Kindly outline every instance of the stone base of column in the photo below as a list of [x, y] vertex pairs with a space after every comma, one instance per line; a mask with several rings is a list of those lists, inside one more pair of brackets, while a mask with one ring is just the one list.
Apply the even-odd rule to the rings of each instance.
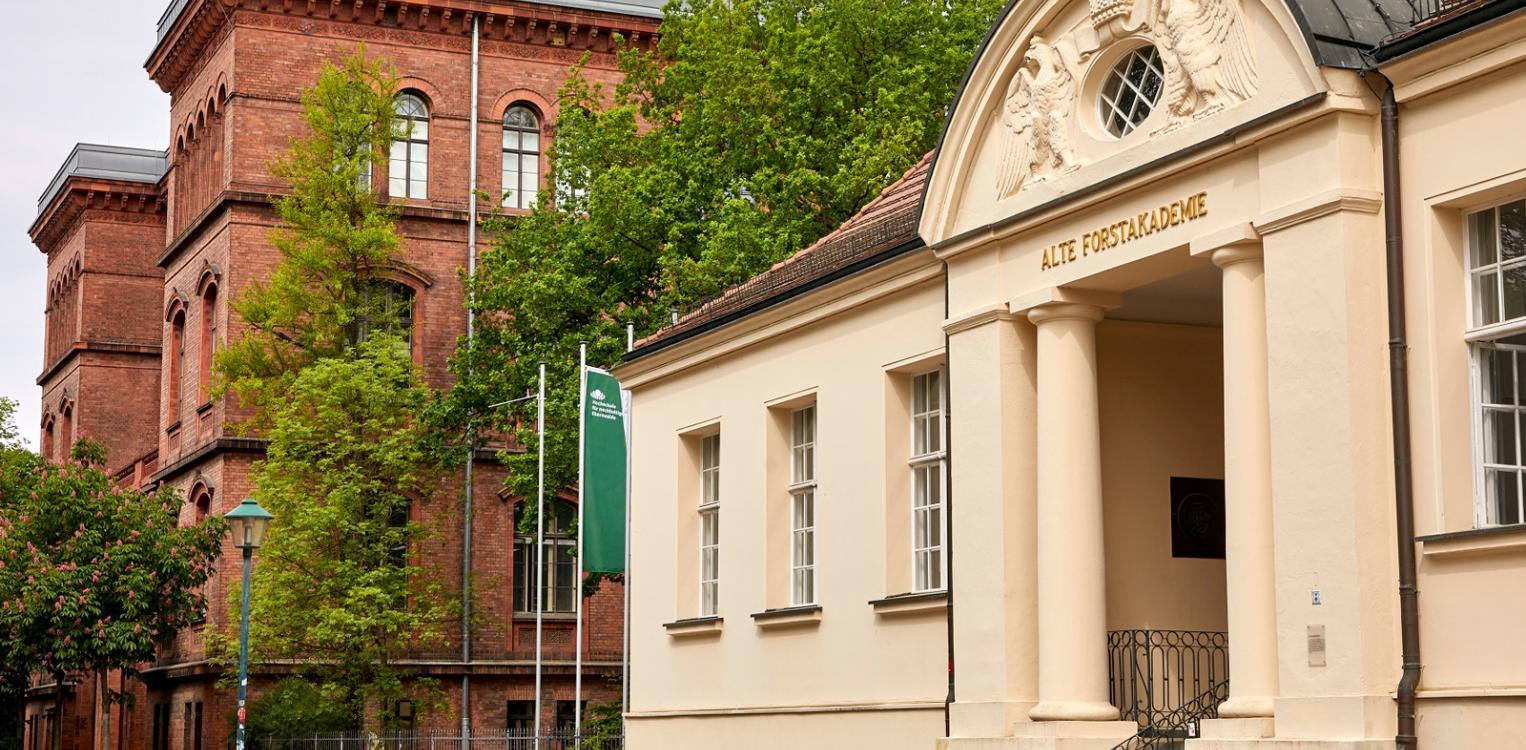
[[1074, 722], [1080, 723], [1099, 722], [1111, 722], [1117, 720], [1120, 715], [1119, 709], [1110, 703], [1098, 702], [1042, 700], [1029, 711], [1029, 716], [1035, 723]]
[[1219, 706], [1219, 715], [1225, 719], [1241, 719], [1268, 718], [1274, 716], [1274, 698], [1270, 696], [1232, 696]]

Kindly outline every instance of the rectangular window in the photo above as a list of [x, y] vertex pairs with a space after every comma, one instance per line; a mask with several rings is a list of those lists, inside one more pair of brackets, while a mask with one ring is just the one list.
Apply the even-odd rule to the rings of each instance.
[[555, 705], [555, 725], [559, 733], [568, 733], [574, 731], [576, 718], [575, 710], [581, 708], [579, 712], [586, 718], [586, 710], [587, 702], [583, 701], [580, 708], [577, 702], [568, 700], [556, 700]]
[[[576, 540], [570, 534], [576, 515], [575, 505], [554, 500], [545, 507], [545, 525], [543, 577], [543, 611], [554, 613], [574, 613], [577, 605], [577, 587], [575, 582], [576, 560]], [[535, 558], [534, 516], [527, 520], [522, 516], [529, 510], [526, 503], [519, 503], [515, 513], [515, 528], [521, 532], [515, 539], [514, 554], [514, 593], [515, 611], [521, 613], [534, 613], [536, 604], [534, 600]]]
[[535, 720], [534, 716], [535, 702], [531, 700], [508, 700], [507, 705], [506, 729], [512, 739], [533, 738]]
[[700, 568], [701, 616], [714, 616], [718, 614], [719, 590], [719, 525], [720, 435], [716, 434], [701, 438], [700, 485], [701, 489], [699, 510], [701, 526], [700, 551]]
[[203, 741], [204, 703], [201, 701], [195, 701], [193, 708], [193, 738], [190, 746], [190, 750], [202, 750], [203, 746], [202, 739]]
[[[151, 750], [169, 750], [171, 704], [161, 703], [153, 706], [153, 720], [151, 732]], [[52, 745], [51, 739], [48, 744]]]
[[816, 474], [815, 467], [816, 413], [814, 405], [794, 411], [791, 415], [791, 482], [789, 489], [791, 500], [791, 603], [795, 606], [816, 604], [815, 554], [815, 527]]
[[912, 382], [912, 424], [910, 468], [912, 475], [912, 491], [914, 591], [931, 591], [944, 589], [944, 540], [946, 528], [943, 498], [946, 454], [943, 415], [942, 377], [939, 370], [915, 376]]
[[1472, 360], [1475, 437], [1475, 476], [1476, 524], [1484, 526], [1520, 524], [1526, 519], [1526, 497], [1523, 493], [1523, 474], [1526, 470], [1526, 461], [1521, 448], [1526, 423], [1526, 396], [1521, 392], [1526, 384], [1526, 200], [1516, 200], [1469, 215], [1467, 236], [1468, 280], [1470, 303], [1470, 330], [1467, 336]]

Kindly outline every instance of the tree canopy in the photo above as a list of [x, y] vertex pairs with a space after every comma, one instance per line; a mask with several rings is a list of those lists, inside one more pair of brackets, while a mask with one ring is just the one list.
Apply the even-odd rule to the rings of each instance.
[[[0, 440], [0, 685], [15, 689], [32, 674], [102, 673], [118, 670], [131, 677], [142, 663], [153, 661], [160, 642], [204, 617], [206, 606], [202, 588], [211, 576], [226, 528], [220, 516], [180, 525], [182, 499], [168, 487], [149, 494], [116, 485], [102, 469], [104, 448], [84, 440], [73, 446], [71, 463], [53, 464], [7, 440]], [[0, 435], [11, 429], [9, 402], [0, 402]]]
[[[486, 406], [533, 390], [538, 362], [547, 362], [553, 386], [548, 405], [548, 482], [559, 487], [575, 481], [575, 440], [577, 343], [589, 342], [591, 363], [608, 366], [624, 351], [626, 322], [646, 334], [666, 322], [670, 309], [685, 309], [783, 260], [845, 220], [934, 146], [955, 88], [1001, 2], [994, 0], [694, 0], [668, 5], [659, 48], [651, 53], [627, 49], [619, 58], [624, 80], [612, 90], [601, 88], [576, 70], [561, 90], [552, 157], [556, 190], [543, 192], [534, 212], [499, 219], [473, 288], [480, 328], [474, 343], [460, 347], [454, 366], [463, 379], [452, 392], [453, 419], [479, 418]], [[497, 414], [497, 425], [533, 425], [533, 403]], [[535, 473], [522, 463], [509, 481], [521, 495], [532, 496]]]

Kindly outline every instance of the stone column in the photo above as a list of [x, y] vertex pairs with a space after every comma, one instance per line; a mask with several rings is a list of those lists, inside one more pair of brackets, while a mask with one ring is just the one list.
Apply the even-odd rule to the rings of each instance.
[[1028, 317], [1037, 327], [1037, 569], [1038, 573], [1039, 701], [1028, 713], [1034, 721], [1113, 721], [1120, 713], [1108, 700], [1106, 652], [1106, 598], [1102, 488], [1095, 327], [1104, 314], [1101, 306], [1074, 302], [1052, 302], [1029, 309]]
[[1222, 270], [1225, 460], [1226, 582], [1230, 672], [1230, 699], [1219, 708], [1224, 718], [1271, 717], [1278, 688], [1278, 664], [1271, 477], [1271, 432], [1269, 407], [1266, 296], [1261, 244], [1248, 240], [1212, 249], [1212, 261]]

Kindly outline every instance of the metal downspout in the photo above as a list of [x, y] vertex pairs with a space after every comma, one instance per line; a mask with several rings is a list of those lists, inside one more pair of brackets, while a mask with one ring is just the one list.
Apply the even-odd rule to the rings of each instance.
[[[464, 745], [471, 733], [470, 666], [472, 660], [471, 603], [472, 589], [471, 582], [473, 547], [475, 435], [475, 426], [468, 422], [466, 435], [467, 453], [464, 470], [463, 516], [462, 601], [461, 633], [462, 643], [461, 659], [463, 668], [461, 678], [461, 733]], [[475, 333], [474, 292], [471, 285], [476, 271], [477, 249], [477, 182], [480, 21], [475, 15], [472, 20], [470, 95], [469, 184], [466, 333], [468, 350], [472, 348]]]
[[1406, 322], [1398, 128], [1398, 106], [1391, 83], [1385, 79], [1386, 87], [1381, 98], [1381, 118], [1384, 212], [1386, 243], [1389, 343], [1390, 391], [1393, 431], [1394, 470], [1400, 607], [1402, 676], [1396, 690], [1397, 714], [1397, 750], [1414, 750], [1417, 746], [1415, 701], [1421, 670], [1413, 498]]

